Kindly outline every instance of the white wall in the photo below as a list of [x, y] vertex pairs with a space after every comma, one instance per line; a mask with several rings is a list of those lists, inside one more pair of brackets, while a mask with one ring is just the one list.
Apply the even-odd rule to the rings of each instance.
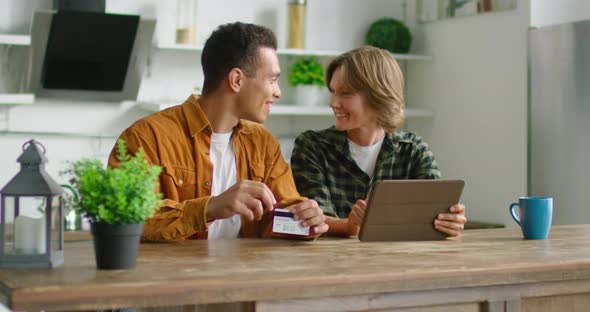
[[[405, 13], [402, 0], [371, 0], [367, 1], [349, 0], [308, 1], [306, 25], [306, 48], [320, 50], [346, 50], [362, 45], [365, 33], [370, 22], [382, 16], [393, 16], [403, 20]], [[197, 44], [204, 44], [205, 40], [218, 25], [235, 21], [251, 22], [266, 26], [276, 31], [279, 48], [287, 48], [287, 1], [265, 0], [251, 0], [247, 1], [231, 0], [199, 0], [197, 7], [197, 40]], [[142, 82], [139, 98], [143, 100], [183, 100], [188, 92], [202, 85], [202, 76], [199, 53], [182, 51], [153, 51], [151, 75]], [[107, 9], [113, 12], [131, 12], [158, 19], [155, 37], [156, 42], [169, 44], [174, 42], [175, 26], [174, 20], [175, 12], [175, 1], [141, 1], [142, 6], [138, 7], [133, 0], [109, 1]], [[283, 97], [278, 103], [292, 103], [292, 95], [287, 85], [288, 70], [295, 57], [281, 57], [282, 69], [281, 85], [283, 90]], [[170, 83], [167, 77], [175, 77], [174, 83]], [[414, 18], [407, 18], [411, 26]], [[326, 63], [327, 59], [321, 57], [320, 61]], [[271, 120], [268, 126], [274, 125]], [[233, 10], [226, 10], [229, 6]]]
[[[19, 170], [16, 159], [21, 152], [21, 144], [34, 136], [46, 146], [49, 160], [48, 171], [56, 180], [65, 181], [57, 175], [65, 166], [65, 162], [85, 156], [105, 160], [119, 133], [134, 121], [150, 113], [126, 103], [103, 103], [92, 101], [67, 101], [38, 99], [34, 104], [9, 108], [0, 105], [0, 188]], [[405, 14], [402, 0], [312, 0], [308, 3], [306, 32], [307, 48], [317, 49], [344, 50], [360, 45], [365, 31], [372, 20], [382, 16], [392, 16], [403, 19]], [[287, 35], [287, 1], [267, 0], [199, 0], [196, 11], [197, 43], [201, 44], [219, 24], [236, 21], [259, 23], [275, 30], [281, 48], [286, 47]], [[139, 100], [181, 101], [202, 84], [202, 75], [199, 63], [200, 53], [163, 51], [154, 49], [150, 68], [146, 73], [140, 89]], [[107, 12], [137, 14], [158, 20], [154, 40], [168, 44], [173, 43], [175, 32], [175, 1], [139, 0], [109, 0], [107, 4]], [[30, 27], [30, 17], [33, 10], [51, 8], [52, 0], [2, 0], [0, 4], [0, 34], [27, 34]], [[15, 63], [15, 55], [24, 55], [27, 48], [0, 46], [0, 93], [18, 91], [23, 72], [22, 57]], [[331, 117], [293, 117], [271, 116], [267, 125], [275, 135], [282, 137], [295, 135], [308, 128], [322, 128], [331, 125]], [[293, 61], [292, 57], [282, 57], [283, 77], [282, 84], [286, 102], [289, 102], [289, 91], [285, 82], [289, 62]], [[31, 132], [65, 132], [74, 134], [70, 136], [44, 134], [21, 134]], [[408, 21], [412, 29], [413, 14], [409, 14]], [[96, 135], [100, 138], [80, 137], [76, 135]], [[412, 13], [413, 7], [408, 6], [408, 12]]]
[[410, 64], [408, 75], [408, 106], [433, 108], [436, 114], [432, 121], [410, 120], [410, 127], [424, 137], [430, 145], [438, 161], [444, 177], [464, 179], [466, 184], [463, 200], [467, 207], [468, 219], [514, 225], [508, 214], [508, 205], [526, 193], [527, 153], [527, 58], [527, 29], [529, 25], [529, 0], [519, 0], [517, 10], [499, 12], [445, 20], [417, 25], [417, 40], [425, 54], [433, 56], [433, 61]]
[[[475, 220], [513, 224], [507, 213], [508, 204], [526, 191], [526, 30], [540, 12], [548, 12], [552, 1], [520, 0], [516, 10], [446, 20], [425, 24], [415, 24], [415, 2], [409, 0], [404, 11], [403, 0], [309, 0], [306, 36], [308, 48], [337, 50], [346, 50], [361, 44], [363, 34], [371, 20], [386, 15], [406, 20], [415, 36], [413, 51], [433, 56], [433, 62], [407, 62], [408, 106], [433, 108], [437, 115], [432, 119], [412, 119], [408, 121], [409, 129], [414, 130], [430, 143], [445, 177], [464, 179], [467, 183], [463, 200], [468, 207], [468, 218]], [[118, 133], [135, 120], [149, 113], [131, 105], [115, 103], [47, 101], [39, 100], [36, 104], [8, 109], [0, 108], [0, 127], [6, 127], [2, 120], [9, 111], [10, 130], [29, 131], [58, 131], [105, 136], [97, 139], [43, 135], [36, 137], [47, 146], [49, 160], [48, 171], [56, 178], [65, 161], [87, 156], [105, 159]], [[199, 0], [197, 8], [197, 43], [201, 43], [218, 24], [239, 20], [267, 25], [276, 31], [280, 47], [285, 47], [287, 32], [286, 1], [266, 0]], [[141, 86], [139, 99], [158, 100], [182, 100], [202, 82], [198, 53], [155, 51], [152, 57], [152, 65]], [[107, 1], [107, 8], [109, 12], [137, 13], [158, 19], [155, 39], [165, 43], [172, 43], [174, 36], [175, 1], [137, 0]], [[7, 0], [0, 2], [0, 33], [24, 33], [27, 9], [48, 7], [49, 0]], [[0, 129], [0, 187], [19, 170], [15, 161], [21, 146], [31, 136], [17, 134], [3, 135]], [[331, 117], [271, 117], [267, 125], [277, 136], [292, 136], [305, 129], [324, 127], [331, 123]], [[0, 48], [0, 87], [13, 85], [1, 82], [10, 79]], [[562, 6], [568, 12], [580, 12], [587, 1], [579, 0], [575, 11]], [[286, 57], [281, 59], [283, 66], [293, 60]], [[289, 91], [284, 89], [285, 101], [289, 98]]]
[[[345, 50], [359, 45], [370, 22], [379, 17], [390, 16], [403, 20], [406, 15], [402, 0], [309, 0], [306, 7], [306, 48], [315, 49]], [[246, 1], [232, 0], [197, 0], [196, 11], [197, 44], [203, 44], [208, 36], [218, 25], [235, 21], [252, 22], [266, 26], [274, 30], [278, 38], [280, 48], [285, 48], [287, 43], [288, 11], [288, 1], [266, 0], [250, 0]], [[157, 18], [158, 22], [156, 33], [156, 39], [162, 43], [173, 43], [175, 34], [176, 1], [137, 0], [109, 0], [107, 4], [107, 11], [112, 12], [141, 14], [143, 16]], [[407, 10], [407, 19], [412, 29], [414, 22], [413, 4], [409, 4]]]
[[0, 2], [0, 34], [28, 34], [30, 30], [30, 25], [32, 13], [36, 10], [48, 10], [52, 8], [53, 0], [4, 0]]
[[584, 0], [562, 0], [558, 1], [552, 0], [531, 0], [530, 8], [531, 16], [531, 27], [540, 27], [571, 22], [586, 20], [590, 19], [590, 1]]

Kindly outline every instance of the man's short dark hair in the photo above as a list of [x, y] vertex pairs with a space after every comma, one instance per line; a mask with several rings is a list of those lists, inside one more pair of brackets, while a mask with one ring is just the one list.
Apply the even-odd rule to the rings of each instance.
[[232, 68], [240, 68], [243, 72], [250, 77], [255, 75], [258, 62], [258, 49], [261, 47], [268, 47], [277, 50], [277, 41], [274, 33], [269, 29], [265, 27], [257, 25], [238, 22], [220, 25], [206, 41], [202, 53], [201, 60], [204, 76], [203, 94], [214, 91]]

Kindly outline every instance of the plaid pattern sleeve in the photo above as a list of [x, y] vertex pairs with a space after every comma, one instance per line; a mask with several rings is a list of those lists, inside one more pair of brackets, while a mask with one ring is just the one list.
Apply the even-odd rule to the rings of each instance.
[[387, 134], [381, 147], [372, 178], [361, 170], [351, 156], [349, 150], [345, 132], [337, 131], [333, 127], [320, 131], [306, 131], [297, 138], [291, 159], [292, 168], [296, 184], [300, 194], [309, 198], [315, 199], [327, 215], [336, 216], [346, 218], [350, 212], [352, 205], [359, 199], [366, 199], [372, 184], [380, 180], [399, 179], [439, 179], [441, 175], [434, 157], [427, 144], [418, 136], [412, 133], [399, 132]]
[[318, 143], [313, 132], [308, 131], [302, 134], [296, 139], [292, 153], [291, 160], [291, 165], [298, 192], [304, 196], [316, 200], [326, 215], [336, 216], [336, 211], [331, 201], [331, 196], [329, 186], [327, 182], [326, 167], [324, 160], [316, 150], [314, 146]]
[[427, 144], [423, 141], [421, 137], [416, 136], [414, 142], [414, 150], [415, 148], [414, 156], [411, 161], [412, 163], [409, 176], [410, 179], [440, 179], [441, 175], [436, 161], [432, 152], [429, 148]]

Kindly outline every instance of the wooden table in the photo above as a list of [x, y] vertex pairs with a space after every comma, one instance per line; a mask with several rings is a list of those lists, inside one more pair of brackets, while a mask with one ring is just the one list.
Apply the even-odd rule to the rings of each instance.
[[17, 310], [90, 310], [124, 307], [152, 307], [239, 302], [246, 302], [257, 311], [354, 311], [399, 309], [403, 311], [519, 311], [588, 311], [590, 307], [590, 225], [554, 226], [549, 240], [523, 240], [518, 229], [469, 230], [461, 239], [432, 242], [362, 243], [354, 239], [327, 239], [311, 242], [276, 240], [253, 240], [205, 241], [147, 244], [141, 246], [137, 269], [130, 271], [96, 271], [92, 246], [90, 241], [67, 242], [65, 266], [51, 270], [0, 269], [0, 297], [6, 305]]

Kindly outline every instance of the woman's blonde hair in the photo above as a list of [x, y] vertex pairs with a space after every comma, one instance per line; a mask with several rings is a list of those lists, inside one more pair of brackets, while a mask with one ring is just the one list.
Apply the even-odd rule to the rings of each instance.
[[402, 72], [396, 60], [387, 50], [367, 46], [354, 49], [337, 57], [328, 65], [326, 73], [326, 84], [330, 90], [330, 82], [335, 71], [340, 68], [342, 79], [342, 86], [346, 92], [362, 92], [367, 98], [369, 107], [376, 112], [378, 125], [382, 126], [386, 132], [394, 132], [403, 122], [405, 118], [404, 105], [404, 80]]

